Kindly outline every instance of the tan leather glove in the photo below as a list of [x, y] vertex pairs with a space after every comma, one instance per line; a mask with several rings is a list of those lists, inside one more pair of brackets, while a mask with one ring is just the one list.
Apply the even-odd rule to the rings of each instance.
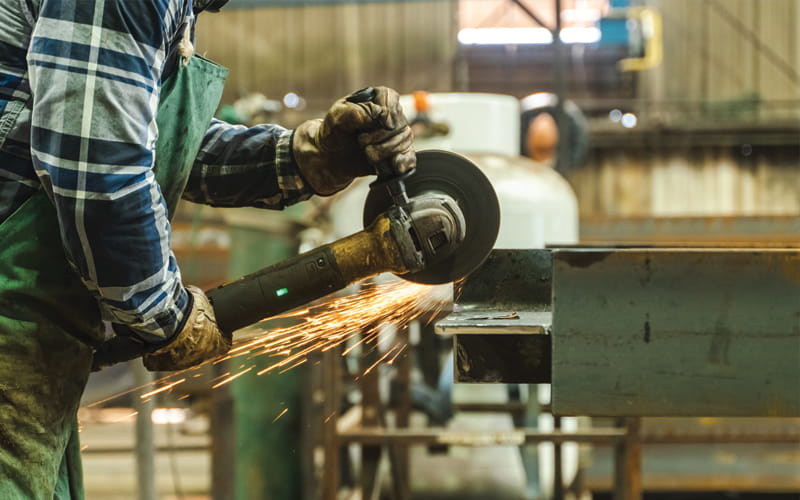
[[383, 163], [393, 172], [400, 174], [416, 167], [416, 156], [412, 145], [413, 135], [400, 105], [398, 93], [386, 87], [375, 87], [373, 98], [364, 102], [350, 102], [347, 96], [335, 102], [323, 119], [305, 121], [295, 130], [292, 148], [295, 160], [303, 176], [317, 194], [325, 196], [333, 194], [346, 187], [356, 177], [376, 174], [376, 165]]
[[189, 368], [228, 352], [232, 343], [232, 337], [220, 331], [217, 325], [213, 309], [206, 295], [199, 288], [192, 286], [185, 287], [193, 299], [193, 304], [187, 320], [183, 328], [169, 344], [143, 356], [144, 366], [151, 371], [171, 371]]

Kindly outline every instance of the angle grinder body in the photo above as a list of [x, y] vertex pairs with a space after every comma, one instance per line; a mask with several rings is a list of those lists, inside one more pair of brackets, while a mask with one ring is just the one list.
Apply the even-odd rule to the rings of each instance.
[[373, 184], [366, 201], [363, 215], [365, 229], [354, 234], [265, 268], [206, 292], [214, 308], [218, 324], [223, 331], [230, 332], [290, 310], [344, 288], [353, 283], [388, 271], [410, 281], [428, 284], [439, 284], [454, 281], [467, 275], [484, 261], [494, 244], [500, 225], [499, 203], [491, 184], [478, 167], [464, 157], [445, 151], [422, 151], [417, 153], [417, 167], [413, 173], [402, 178], [380, 178]]

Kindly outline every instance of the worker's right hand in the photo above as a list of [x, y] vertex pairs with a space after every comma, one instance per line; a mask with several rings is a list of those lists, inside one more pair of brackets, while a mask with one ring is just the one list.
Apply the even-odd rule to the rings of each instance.
[[330, 195], [346, 187], [356, 177], [376, 174], [376, 165], [383, 164], [390, 171], [399, 175], [416, 167], [416, 157], [413, 147], [413, 134], [400, 105], [397, 92], [387, 87], [376, 87], [362, 99], [354, 99], [359, 93], [352, 94], [337, 101], [331, 106], [324, 119], [310, 120], [297, 127], [292, 140], [292, 151], [300, 172], [315, 192], [320, 195]]
[[154, 351], [143, 356], [144, 366], [151, 371], [170, 371], [186, 369], [227, 353], [232, 345], [232, 336], [221, 331], [217, 325], [213, 309], [206, 295], [198, 287], [188, 286], [186, 288], [193, 300], [189, 316], [183, 328], [170, 343]]

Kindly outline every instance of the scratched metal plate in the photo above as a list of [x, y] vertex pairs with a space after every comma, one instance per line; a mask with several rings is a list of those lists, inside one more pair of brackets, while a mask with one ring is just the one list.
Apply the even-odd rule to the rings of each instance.
[[685, 249], [587, 250], [557, 250], [553, 254], [553, 371], [552, 378], [553, 410], [559, 414], [672, 416], [800, 416], [800, 250], [689, 250]]
[[552, 259], [549, 250], [505, 250], [492, 250], [484, 263], [465, 279], [458, 295], [454, 312], [436, 324], [436, 333], [453, 335], [455, 358], [455, 377], [458, 382], [481, 383], [545, 383], [550, 381], [550, 342], [549, 333], [552, 317], [550, 312]]

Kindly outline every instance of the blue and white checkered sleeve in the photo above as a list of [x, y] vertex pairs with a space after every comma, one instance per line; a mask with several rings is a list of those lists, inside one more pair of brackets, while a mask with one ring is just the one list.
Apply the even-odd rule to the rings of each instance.
[[184, 0], [88, 0], [42, 0], [28, 55], [29, 74], [34, 98], [30, 144], [35, 168], [57, 211], [63, 245], [69, 260], [98, 301], [105, 319], [113, 322], [118, 333], [132, 334], [147, 342], [159, 343], [173, 336], [182, 324], [190, 302], [169, 244], [170, 229], [164, 201], [153, 174], [154, 147], [157, 136], [156, 118], [161, 73], [169, 47], [177, 38], [191, 4]]
[[247, 127], [214, 120], [209, 128], [197, 157], [183, 197], [190, 201], [216, 206], [235, 207], [248, 206], [277, 209], [308, 199], [313, 193], [300, 174], [291, 152], [291, 141], [293, 132], [276, 125], [262, 125]]

